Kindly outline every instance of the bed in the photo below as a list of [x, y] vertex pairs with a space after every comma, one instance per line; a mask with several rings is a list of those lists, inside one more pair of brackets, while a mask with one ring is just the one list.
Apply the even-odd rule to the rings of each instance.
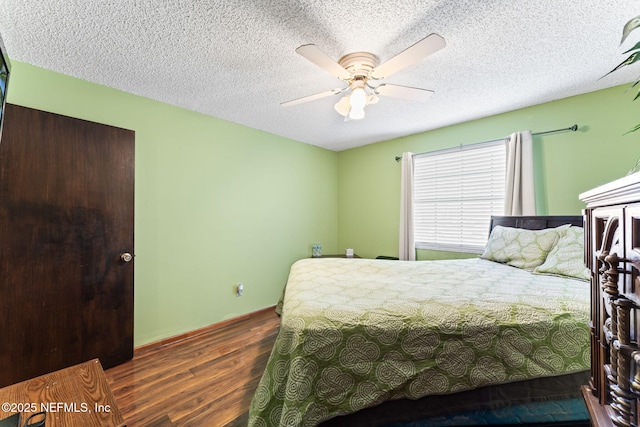
[[462, 417], [476, 419], [490, 411], [485, 423], [502, 409], [524, 405], [526, 411], [552, 404], [566, 405], [573, 418], [579, 401], [579, 385], [588, 382], [590, 365], [589, 322], [589, 287], [582, 258], [582, 216], [559, 217], [492, 217], [488, 246], [480, 258], [439, 261], [404, 261], [328, 258], [300, 260], [293, 264], [278, 309], [281, 316], [280, 330], [266, 368], [250, 405], [249, 426], [443, 426]]

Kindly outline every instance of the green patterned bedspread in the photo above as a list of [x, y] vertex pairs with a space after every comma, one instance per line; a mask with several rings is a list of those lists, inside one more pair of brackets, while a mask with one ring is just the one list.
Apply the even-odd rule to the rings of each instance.
[[415, 262], [325, 258], [300, 260], [292, 266], [282, 302], [281, 326], [272, 353], [251, 404], [249, 426], [272, 427], [316, 426], [324, 420], [397, 398], [453, 393], [483, 386], [545, 376], [552, 376], [590, 369], [588, 316], [590, 304], [589, 283], [581, 280], [533, 274], [527, 271], [480, 259]]

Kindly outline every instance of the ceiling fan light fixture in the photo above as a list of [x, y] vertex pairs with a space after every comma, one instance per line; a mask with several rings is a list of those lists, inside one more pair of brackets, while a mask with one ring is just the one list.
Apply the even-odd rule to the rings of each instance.
[[334, 106], [334, 108], [336, 112], [345, 117], [349, 115], [350, 109], [349, 95], [344, 95]]
[[362, 87], [357, 87], [352, 90], [351, 96], [350, 94], [349, 99], [350, 108], [349, 113], [349, 118], [355, 120], [362, 119], [365, 115], [364, 108], [367, 104], [368, 99], [368, 95]]
[[351, 108], [350, 112], [349, 113], [349, 118], [353, 120], [358, 120], [364, 118], [365, 116], [364, 108]]
[[351, 109], [363, 109], [367, 104], [367, 99], [368, 97], [364, 89], [359, 87], [353, 89], [351, 94], [349, 98]]

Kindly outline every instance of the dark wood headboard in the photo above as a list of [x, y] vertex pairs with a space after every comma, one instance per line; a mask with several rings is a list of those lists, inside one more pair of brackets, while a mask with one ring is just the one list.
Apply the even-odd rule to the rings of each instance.
[[583, 227], [583, 216], [577, 215], [572, 216], [491, 216], [489, 233], [497, 225], [534, 230], [557, 227], [566, 224]]

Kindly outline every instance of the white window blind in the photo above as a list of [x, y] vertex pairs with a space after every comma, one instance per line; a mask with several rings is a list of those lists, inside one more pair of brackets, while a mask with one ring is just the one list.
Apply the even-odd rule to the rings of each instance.
[[414, 225], [416, 248], [441, 250], [472, 253], [481, 253], [488, 238], [490, 215], [502, 215], [504, 211], [506, 152], [504, 141], [499, 141], [443, 150], [414, 156]]

